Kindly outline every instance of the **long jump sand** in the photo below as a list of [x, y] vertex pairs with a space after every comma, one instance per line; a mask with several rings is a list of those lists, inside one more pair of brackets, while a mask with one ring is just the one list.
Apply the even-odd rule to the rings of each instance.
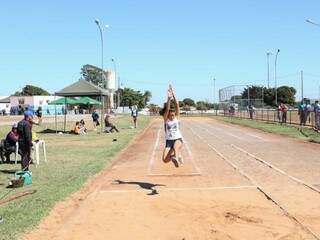
[[[154, 120], [151, 125], [100, 174], [88, 184], [85, 188], [54, 208], [50, 215], [41, 223], [38, 229], [27, 235], [25, 239], [64, 239], [170, 239], [174, 240], [205, 239], [317, 239], [320, 234], [320, 194], [256, 160], [233, 147], [232, 144], [261, 158], [300, 180], [316, 186], [319, 169], [319, 163], [314, 155], [320, 153], [319, 149], [310, 144], [245, 128], [225, 124], [204, 118], [184, 118], [182, 122], [182, 130], [185, 140], [183, 151], [185, 164], [178, 169], [171, 164], [162, 164], [161, 157], [164, 141], [163, 125], [160, 119]], [[307, 156], [299, 151], [310, 152], [310, 162]], [[295, 154], [287, 152], [290, 148]], [[315, 174], [308, 175], [309, 170]], [[299, 158], [303, 155], [304, 159]]]

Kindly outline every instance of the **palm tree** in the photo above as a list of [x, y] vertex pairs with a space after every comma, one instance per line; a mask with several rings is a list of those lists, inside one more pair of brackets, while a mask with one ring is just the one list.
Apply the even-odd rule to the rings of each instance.
[[150, 100], [152, 96], [152, 93], [148, 90], [146, 90], [143, 95], [145, 103], [146, 106], [147, 104]]

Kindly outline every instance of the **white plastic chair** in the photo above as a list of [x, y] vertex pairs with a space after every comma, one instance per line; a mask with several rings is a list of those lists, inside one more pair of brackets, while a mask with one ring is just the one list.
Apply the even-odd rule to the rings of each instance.
[[19, 153], [19, 144], [20, 143], [16, 142], [16, 146], [15, 157], [15, 164], [17, 164], [17, 160]]
[[40, 163], [40, 148], [42, 145], [43, 150], [43, 153], [44, 161], [47, 162], [46, 149], [45, 141], [43, 140], [38, 140], [40, 141], [33, 142], [33, 148], [32, 155], [33, 160], [36, 160], [36, 168]]

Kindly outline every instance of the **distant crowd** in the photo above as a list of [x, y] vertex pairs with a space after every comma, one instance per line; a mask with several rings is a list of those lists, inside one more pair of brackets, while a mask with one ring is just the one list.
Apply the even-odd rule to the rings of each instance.
[[[29, 171], [29, 166], [32, 160], [31, 157], [31, 153], [33, 145], [40, 141], [37, 136], [33, 129], [33, 125], [40, 125], [42, 122], [42, 111], [40, 107], [34, 112], [28, 109], [23, 113], [24, 117], [19, 123], [14, 123], [9, 133], [0, 142], [0, 157], [2, 162], [10, 163], [10, 155], [13, 153], [18, 153], [21, 157], [21, 167], [23, 171]], [[77, 135], [82, 135], [87, 134], [88, 130], [85, 122], [82, 118], [81, 120], [76, 122], [74, 127], [69, 133]], [[109, 114], [104, 115], [104, 132], [107, 133], [119, 132], [118, 127], [112, 122]], [[133, 123], [133, 128], [137, 128], [138, 111], [138, 107], [134, 105], [130, 107]], [[95, 131], [100, 125], [100, 117], [97, 111], [95, 109], [91, 115], [93, 124]], [[36, 116], [38, 121], [37, 122], [34, 116]]]

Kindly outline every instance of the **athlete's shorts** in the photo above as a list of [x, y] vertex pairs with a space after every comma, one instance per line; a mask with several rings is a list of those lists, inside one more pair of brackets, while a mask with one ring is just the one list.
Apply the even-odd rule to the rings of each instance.
[[166, 148], [173, 148], [176, 141], [180, 141], [183, 142], [182, 138], [178, 138], [180, 139], [168, 140], [166, 140]]

